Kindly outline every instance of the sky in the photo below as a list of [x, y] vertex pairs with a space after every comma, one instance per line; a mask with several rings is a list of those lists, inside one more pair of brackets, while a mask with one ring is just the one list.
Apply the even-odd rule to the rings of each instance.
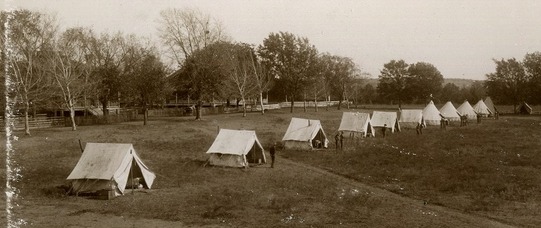
[[276, 0], [265, 1], [255, 0], [215, 0], [211, 1], [179, 0], [147, 0], [120, 0], [114, 1], [104, 0], [84, 1], [62, 0], [4, 0], [4, 9], [22, 8], [55, 14], [62, 28], [84, 26], [91, 27], [98, 32], [114, 32], [119, 31], [149, 37], [159, 44], [158, 23], [160, 11], [169, 8], [195, 8], [210, 15], [223, 24], [227, 33], [236, 41], [259, 45], [272, 32], [284, 31], [306, 38], [321, 52], [352, 58], [362, 72], [371, 74], [373, 78], [377, 78], [384, 64], [394, 60], [402, 59], [408, 63], [425, 62], [431, 63], [447, 78], [460, 78], [480, 80], [486, 79], [486, 74], [496, 71], [493, 59], [512, 58], [522, 60], [527, 53], [541, 51], [541, 1], [535, 0], [416, 0], [405, 0], [387, 1], [383, 0], [332, 1], [314, 0], [310, 1]]

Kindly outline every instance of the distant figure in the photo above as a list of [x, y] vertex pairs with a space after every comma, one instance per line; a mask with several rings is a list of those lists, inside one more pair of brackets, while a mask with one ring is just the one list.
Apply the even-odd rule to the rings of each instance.
[[384, 126], [382, 129], [382, 135], [384, 139], [386, 135], [387, 126], [385, 123]]
[[481, 115], [479, 114], [477, 114], [477, 124], [480, 124], [481, 122]]
[[446, 119], [442, 117], [440, 121], [440, 129], [441, 129], [445, 130], [446, 128], [447, 123]]
[[416, 129], [417, 135], [423, 134], [422, 133], [422, 129], [423, 127], [421, 123], [418, 123], [416, 127]]
[[337, 151], [339, 147], [340, 137], [341, 135], [339, 131], [335, 136], [335, 141], [336, 149]]
[[467, 124], [467, 116], [465, 115], [461, 116], [460, 115], [461, 125], [459, 126], [466, 126]]
[[339, 137], [340, 143], [340, 149], [343, 150], [343, 141], [344, 137], [342, 132]]
[[499, 112], [497, 111], [495, 111], [495, 119], [498, 120], [499, 118]]
[[316, 139], [314, 142], [316, 148], [321, 148], [322, 146], [322, 144], [320, 140]]
[[271, 145], [269, 152], [270, 152], [271, 158], [271, 168], [274, 168], [275, 159], [276, 147], [276, 143], [273, 143], [273, 145]]

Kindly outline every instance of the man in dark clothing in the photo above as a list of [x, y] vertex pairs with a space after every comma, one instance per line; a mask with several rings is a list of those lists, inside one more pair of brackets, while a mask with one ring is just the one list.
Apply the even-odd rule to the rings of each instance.
[[275, 152], [276, 148], [275, 143], [270, 147], [269, 153], [270, 151], [271, 159], [271, 168], [274, 168], [275, 156]]
[[382, 129], [382, 135], [384, 139], [386, 135], [387, 126], [385, 123], [384, 126]]
[[340, 142], [340, 149], [343, 150], [343, 141], [344, 137], [342, 133], [341, 133], [339, 138]]
[[338, 150], [339, 146], [340, 136], [341, 136], [339, 131], [335, 136], [335, 140], [336, 150]]

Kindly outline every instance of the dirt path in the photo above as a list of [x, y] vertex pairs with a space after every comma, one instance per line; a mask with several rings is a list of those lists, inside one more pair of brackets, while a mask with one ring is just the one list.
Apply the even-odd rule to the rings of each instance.
[[[336, 174], [320, 168], [297, 162], [284, 158], [279, 158], [281, 164], [286, 164], [293, 167], [284, 166], [283, 168], [288, 168], [299, 167], [308, 170], [310, 175], [320, 175], [340, 182], [346, 185], [356, 188], [363, 189], [371, 193], [375, 197], [393, 201], [397, 206], [407, 210], [419, 212], [419, 217], [432, 216], [435, 224], [423, 224], [418, 226], [426, 226], [431, 227], [440, 223], [448, 227], [487, 227], [500, 228], [515, 227], [515, 226], [507, 224], [488, 218], [480, 216], [464, 213], [457, 210], [440, 206], [428, 204], [424, 205], [423, 201], [417, 200], [399, 195], [386, 190], [364, 184], [355, 180]], [[416, 220], [416, 218], [407, 218], [410, 219]]]

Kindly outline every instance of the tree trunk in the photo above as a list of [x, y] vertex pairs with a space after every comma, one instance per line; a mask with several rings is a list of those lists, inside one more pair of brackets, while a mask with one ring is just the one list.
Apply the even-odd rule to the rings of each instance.
[[75, 115], [75, 111], [73, 102], [70, 98], [68, 101], [68, 106], [70, 113], [70, 118], [72, 125], [72, 131], [76, 131]]
[[315, 108], [315, 112], [318, 112], [317, 95], [315, 95], [314, 98]]
[[29, 118], [28, 111], [29, 113], [29, 106], [30, 106], [28, 101], [26, 101], [25, 104], [25, 112], [24, 110], [25, 118], [25, 135], [30, 135]]
[[143, 104], [143, 125], [147, 125], [148, 117], [148, 109], [145, 104], [144, 106]]
[[243, 117], [246, 117], [246, 101], [244, 97], [242, 97], [243, 105]]
[[201, 113], [202, 101], [200, 100], [197, 101], [196, 110], [196, 120], [201, 120]]
[[289, 102], [291, 102], [290, 113], [293, 113], [294, 107], [294, 99], [290, 99], [292, 100]]
[[262, 116], [264, 114], [263, 99], [263, 94], [261, 91], [259, 94], [261, 108], [261, 112]]
[[102, 103], [102, 110], [105, 123], [108, 123], [108, 113], [109, 115], [108, 111], [107, 106], [108, 108], [108, 101], [107, 99], [103, 99], [99, 101]]
[[326, 111], [329, 111], [330, 101], [330, 96], [327, 96], [326, 99]]
[[342, 99], [339, 99], [338, 107], [337, 110], [341, 110]]

